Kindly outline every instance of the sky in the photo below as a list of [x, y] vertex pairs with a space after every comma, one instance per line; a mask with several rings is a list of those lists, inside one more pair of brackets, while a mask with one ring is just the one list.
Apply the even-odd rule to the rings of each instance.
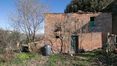
[[[12, 13], [15, 12], [16, 7], [15, 9], [15, 7], [14, 0], [0, 0], [0, 28], [8, 29], [12, 29], [11, 25], [8, 25], [11, 23], [10, 16], [12, 16]], [[40, 0], [41, 2], [47, 5], [48, 5], [49, 9], [49, 13], [63, 13], [65, 8], [67, 4], [69, 4], [71, 0]]]

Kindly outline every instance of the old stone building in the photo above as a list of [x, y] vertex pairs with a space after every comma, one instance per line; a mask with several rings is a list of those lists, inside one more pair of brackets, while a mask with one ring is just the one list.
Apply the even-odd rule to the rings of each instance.
[[[72, 50], [73, 51], [79, 50], [81, 49], [87, 51], [91, 51], [95, 49], [102, 48], [103, 45], [106, 41], [106, 34], [109, 33], [107, 32], [112, 33], [112, 17], [111, 13], [104, 13], [98, 12], [100, 13], [67, 13], [69, 14], [61, 13], [46, 13], [45, 16], [45, 38], [49, 40], [51, 42], [47, 42], [52, 45], [53, 52], [57, 52], [56, 53], [61, 51], [61, 47], [62, 47], [62, 52], [67, 53], [71, 51], [71, 49], [71, 48], [75, 50]], [[72, 39], [73, 41], [72, 36], [73, 34], [77, 34], [77, 42], [74, 43], [76, 47], [74, 48], [72, 47], [73, 43], [72, 45]], [[60, 38], [60, 35], [62, 35], [63, 45], [61, 46], [61, 41], [58, 37]], [[55, 30], [59, 29], [58, 30], [58, 31]]]

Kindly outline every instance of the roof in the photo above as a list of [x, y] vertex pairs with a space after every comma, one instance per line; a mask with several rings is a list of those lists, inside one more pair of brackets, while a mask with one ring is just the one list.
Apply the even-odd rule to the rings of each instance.
[[76, 13], [44, 13], [44, 15], [49, 14], [90, 14], [103, 13], [112, 13], [110, 12], [80, 12]]

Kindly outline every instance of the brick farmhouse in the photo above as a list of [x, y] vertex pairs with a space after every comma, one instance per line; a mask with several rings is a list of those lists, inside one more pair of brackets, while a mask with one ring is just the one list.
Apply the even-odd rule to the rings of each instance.
[[[112, 17], [111, 13], [104, 13], [100, 12], [96, 13], [46, 13], [45, 16], [45, 39], [50, 40], [45, 42], [52, 45], [53, 52], [56, 53], [60, 52], [61, 48], [62, 47], [62, 52], [67, 53], [74, 50], [71, 49], [72, 45], [71, 47], [72, 40], [71, 36], [74, 34], [77, 34], [77, 45], [75, 45], [78, 50], [83, 49], [85, 51], [91, 51], [96, 49], [101, 48], [104, 46], [102, 45], [106, 43], [106, 36], [108, 32], [111, 33], [112, 33]], [[66, 24], [60, 27], [63, 29], [63, 28], [67, 31], [62, 32], [58, 31], [58, 32], [59, 33], [55, 32], [55, 27], [56, 29], [55, 25], [58, 24]], [[61, 45], [61, 41], [57, 37], [58, 34], [64, 34], [64, 37], [61, 38], [65, 38], [62, 46]]]

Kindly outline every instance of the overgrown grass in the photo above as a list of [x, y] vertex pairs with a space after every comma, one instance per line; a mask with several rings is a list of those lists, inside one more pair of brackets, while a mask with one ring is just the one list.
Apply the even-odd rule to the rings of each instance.
[[15, 54], [15, 56], [11, 61], [5, 62], [0, 62], [0, 66], [17, 66], [15, 65], [20, 66], [26, 66], [31, 62], [33, 61], [31, 60], [36, 60], [37, 62], [40, 58], [40, 55], [36, 53], [35, 54], [29, 53], [17, 53], [19, 54]]
[[19, 53], [18, 55], [17, 53], [15, 57], [12, 61], [12, 63], [15, 64], [19, 64], [25, 62], [25, 61], [31, 59], [29, 58], [33, 57], [33, 55], [29, 53]]
[[92, 52], [88, 52], [86, 53], [82, 53], [75, 56], [66, 55], [62, 55], [58, 54], [52, 55], [50, 56], [48, 62], [48, 66], [91, 66], [92, 63], [95, 58], [97, 58], [97, 57], [96, 53]]
[[77, 64], [80, 66], [91, 66], [94, 61], [97, 57], [99, 55], [94, 54], [96, 53], [90, 52], [85, 53], [79, 54], [78, 58], [80, 59], [78, 61], [77, 59]]
[[[96, 51], [81, 53], [76, 54], [78, 55], [71, 56], [67, 54], [63, 55], [65, 54], [54, 54], [50, 56], [43, 56], [39, 54], [35, 53], [36, 54], [28, 53], [21, 53], [15, 54], [15, 58], [14, 58], [9, 62], [4, 62], [0, 63], [0, 66], [107, 66], [107, 59], [106, 54], [100, 51], [98, 51], [94, 50]], [[116, 54], [112, 54], [109, 59], [112, 66], [116, 66], [117, 62], [115, 61], [117, 61], [116, 57], [117, 59], [117, 55]], [[99, 64], [102, 63], [102, 65]]]
[[48, 65], [51, 66], [56, 66], [58, 64], [59, 65], [64, 64], [64, 60], [62, 55], [58, 54], [54, 54], [56, 55], [51, 55], [48, 60]]

